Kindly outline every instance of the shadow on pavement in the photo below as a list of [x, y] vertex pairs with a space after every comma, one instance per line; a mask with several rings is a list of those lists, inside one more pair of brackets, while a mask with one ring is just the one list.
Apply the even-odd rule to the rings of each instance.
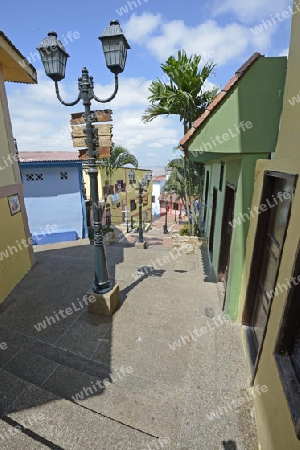
[[[0, 413], [4, 421], [6, 415], [51, 402], [61, 398], [77, 403], [88, 403], [89, 399], [104, 393], [112, 380], [111, 354], [112, 336], [112, 320], [110, 316], [96, 316], [88, 313], [86, 295], [93, 285], [94, 277], [94, 247], [80, 240], [75, 243], [63, 243], [63, 248], [59, 248], [59, 244], [35, 248], [36, 264], [15, 288], [0, 307], [0, 341], [6, 342], [8, 350], [0, 352]], [[124, 261], [124, 245], [117, 242], [113, 245], [105, 247], [105, 251], [110, 278], [115, 279], [115, 266]]]
[[227, 441], [222, 441], [222, 444], [224, 448], [224, 450], [237, 450], [237, 447], [235, 442], [231, 440]]
[[136, 280], [120, 292], [120, 307], [122, 306], [126, 299], [130, 291], [131, 291], [142, 282], [149, 277], [162, 277], [165, 272], [165, 270], [160, 270], [156, 269], [152, 266], [140, 266], [135, 273]]
[[216, 283], [217, 282], [215, 274], [211, 265], [210, 262], [208, 251], [209, 250], [203, 247], [202, 246], [201, 256], [205, 275], [204, 282]]

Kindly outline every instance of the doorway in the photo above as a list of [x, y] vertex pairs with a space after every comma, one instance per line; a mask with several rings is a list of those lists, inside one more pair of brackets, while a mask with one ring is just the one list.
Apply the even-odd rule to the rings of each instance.
[[290, 216], [292, 198], [296, 181], [296, 176], [277, 172], [266, 171], [264, 177], [262, 195], [259, 209], [260, 211], [258, 219], [257, 228], [252, 259], [245, 306], [243, 314], [243, 325], [247, 326], [246, 333], [253, 373], [255, 375], [263, 344], [264, 339], [267, 329], [267, 325], [279, 269], [280, 262]]
[[230, 254], [230, 250], [233, 228], [233, 227], [229, 224], [233, 222], [234, 213], [235, 195], [235, 188], [226, 183], [225, 199], [224, 202], [223, 217], [222, 221], [221, 238], [220, 252], [219, 256], [218, 275], [218, 281], [223, 282], [224, 284], [224, 290], [226, 293], [226, 288], [228, 273]]
[[213, 195], [212, 202], [212, 213], [210, 230], [209, 241], [209, 250], [211, 258], [211, 261], [213, 258], [213, 249], [214, 239], [215, 223], [216, 219], [217, 203], [217, 192], [218, 192], [217, 188], [214, 187], [212, 197]]

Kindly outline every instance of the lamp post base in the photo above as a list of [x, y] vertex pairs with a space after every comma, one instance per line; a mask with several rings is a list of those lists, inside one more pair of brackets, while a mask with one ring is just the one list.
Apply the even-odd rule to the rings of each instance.
[[120, 302], [120, 296], [119, 285], [115, 284], [109, 292], [101, 294], [96, 294], [93, 290], [89, 290], [87, 294], [88, 300], [88, 311], [89, 313], [97, 315], [112, 316], [115, 312], [119, 306]]
[[163, 226], [164, 234], [168, 234], [168, 232], [167, 225], [165, 225]]
[[110, 280], [102, 286], [98, 286], [97, 284], [94, 284], [92, 291], [96, 294], [105, 294], [112, 290], [113, 286], [113, 284], [111, 280]]
[[142, 242], [137, 242], [135, 243], [135, 247], [139, 249], [147, 249], [147, 245], [146, 241]]

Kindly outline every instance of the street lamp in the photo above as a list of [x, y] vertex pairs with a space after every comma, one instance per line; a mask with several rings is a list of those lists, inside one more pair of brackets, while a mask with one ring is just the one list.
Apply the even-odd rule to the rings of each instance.
[[177, 203], [176, 205], [177, 195], [177, 191], [178, 190], [174, 189], [173, 188], [172, 193], [175, 197], [174, 207], [175, 213], [175, 220], [174, 218], [175, 225], [177, 223], [176, 218], [176, 207]]
[[[142, 200], [143, 192], [147, 191], [148, 190], [143, 188], [146, 186], [148, 187], [150, 182], [152, 178], [152, 174], [151, 170], [147, 170], [146, 175], [140, 180], [142, 181], [138, 181], [138, 186], [136, 189], [138, 190], [139, 198], [139, 232], [138, 243], [144, 245], [143, 237], [143, 233], [142, 212]], [[128, 173], [130, 184], [134, 184], [135, 182], [135, 172], [131, 169]]]
[[116, 96], [118, 89], [118, 74], [123, 72], [126, 63], [127, 51], [130, 47], [123, 33], [118, 20], [110, 21], [110, 26], [106, 27], [102, 35], [98, 38], [102, 43], [103, 50], [108, 68], [115, 76], [115, 88], [113, 93], [108, 99], [99, 99], [94, 93], [94, 85], [93, 78], [85, 67], [82, 70], [82, 77], [78, 78], [78, 85], [79, 93], [77, 99], [72, 102], [64, 102], [59, 94], [58, 82], [65, 77], [66, 63], [69, 56], [63, 45], [57, 38], [57, 34], [53, 31], [49, 32], [47, 37], [43, 39], [40, 45], [37, 49], [41, 56], [46, 75], [54, 81], [57, 98], [64, 106], [75, 106], [81, 99], [85, 109], [84, 115], [86, 124], [86, 142], [88, 149], [88, 173], [90, 178], [91, 194], [93, 207], [94, 223], [95, 270], [95, 278], [93, 290], [96, 294], [104, 294], [108, 292], [112, 289], [113, 285], [108, 273], [106, 259], [103, 242], [102, 217], [102, 213], [99, 206], [98, 181], [98, 172], [96, 164], [96, 158], [99, 157], [97, 150], [98, 142], [96, 135], [96, 131], [92, 123], [94, 116], [90, 108], [92, 99], [103, 104], [109, 102]]
[[166, 207], [165, 222], [164, 227], [163, 225], [163, 230], [164, 234], [168, 234], [167, 221], [168, 206], [168, 202], [167, 199], [165, 203]]

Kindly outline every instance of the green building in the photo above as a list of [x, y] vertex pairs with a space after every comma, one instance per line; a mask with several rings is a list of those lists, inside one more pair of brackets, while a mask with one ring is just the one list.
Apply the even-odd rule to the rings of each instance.
[[287, 61], [286, 57], [265, 57], [256, 53], [239, 69], [180, 142], [190, 160], [205, 163], [205, 178], [201, 212], [202, 227], [207, 238], [211, 266], [219, 282], [224, 283], [224, 311], [235, 320], [238, 310], [238, 303], [241, 287], [247, 235], [250, 217], [260, 212], [251, 205], [254, 183], [256, 159], [271, 159], [276, 146], [279, 129], [279, 124], [282, 107]]

